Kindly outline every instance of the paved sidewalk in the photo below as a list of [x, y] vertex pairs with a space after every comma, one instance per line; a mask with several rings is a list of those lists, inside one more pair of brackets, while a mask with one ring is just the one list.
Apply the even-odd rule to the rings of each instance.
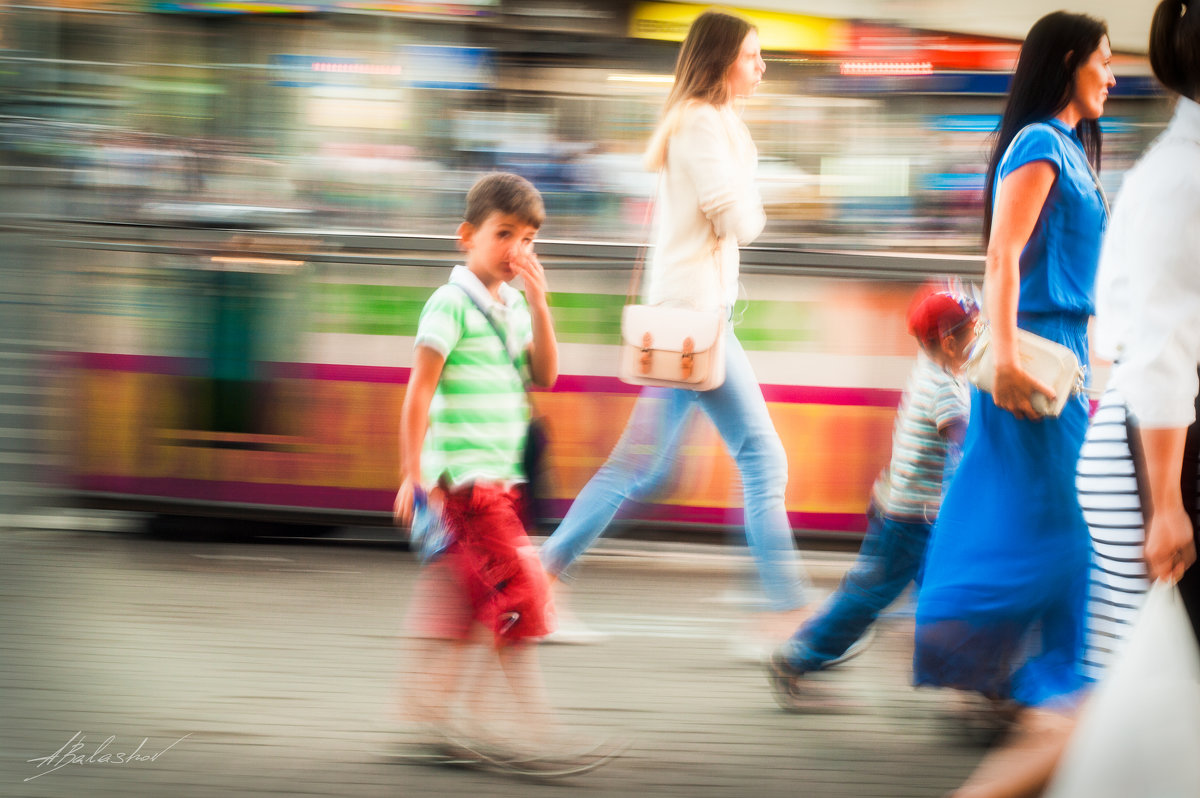
[[[724, 600], [751, 585], [742, 557], [696, 547], [610, 542], [584, 561], [572, 591], [573, 607], [588, 623], [612, 636], [599, 646], [541, 646], [541, 659], [553, 702], [580, 733], [618, 735], [631, 741], [624, 757], [591, 774], [547, 785], [480, 772], [391, 764], [379, 756], [395, 729], [397, 696], [407, 674], [400, 618], [418, 569], [403, 551], [328, 546], [202, 543], [160, 540], [108, 531], [64, 531], [11, 522], [0, 534], [0, 637], [4, 663], [0, 693], [6, 719], [0, 726], [0, 794], [15, 796], [556, 796], [577, 793], [589, 796], [939, 796], [959, 783], [983, 754], [946, 715], [944, 695], [908, 687], [912, 621], [901, 613], [886, 620], [875, 643], [861, 658], [821, 677], [817, 686], [840, 704], [838, 710], [794, 716], [775, 708], [760, 668], [735, 659], [731, 643], [748, 621], [744, 608]], [[849, 558], [815, 554], [810, 560], [817, 589], [830, 590]], [[93, 761], [65, 765], [53, 758], [74, 736]], [[151, 759], [116, 764], [99, 756], [135, 750]]]

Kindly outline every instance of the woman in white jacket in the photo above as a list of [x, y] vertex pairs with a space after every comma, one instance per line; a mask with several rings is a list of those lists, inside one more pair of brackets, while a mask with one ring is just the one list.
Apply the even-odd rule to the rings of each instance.
[[1158, 80], [1179, 96], [1173, 120], [1126, 178], [1107, 238], [1097, 276], [1096, 353], [1115, 362], [1110, 383], [1092, 420], [1076, 480], [1091, 532], [1094, 550], [1088, 622], [1088, 650], [1083, 666], [1088, 676], [1099, 678], [1124, 640], [1152, 578], [1178, 579], [1195, 627], [1200, 628], [1200, 572], [1187, 567], [1195, 560], [1194, 528], [1200, 432], [1195, 426], [1200, 350], [1200, 103], [1200, 7], [1189, 11], [1181, 0], [1162, 0], [1154, 17], [1150, 56]]
[[[738, 246], [747, 244], [761, 233], [765, 219], [754, 180], [758, 153], [747, 129], [734, 108], [735, 96], [752, 96], [765, 70], [756, 29], [740, 17], [708, 10], [692, 23], [676, 64], [674, 86], [647, 152], [647, 166], [661, 173], [646, 293], [647, 303], [711, 310], [730, 318], [738, 290]], [[698, 405], [715, 424], [739, 470], [743, 484], [746, 534], [772, 617], [779, 636], [791, 631], [806, 600], [784, 499], [788, 461], [750, 364], [730, 325], [726, 325], [726, 382], [714, 390], [702, 392], [671, 389], [645, 389], [639, 398], [621, 441], [576, 499], [562, 523], [541, 549], [542, 561], [550, 575], [557, 576], [604, 531], [626, 499], [648, 496], [669, 472], [691, 409]]]
[[1097, 350], [1116, 360], [1110, 384], [1123, 397], [1143, 453], [1144, 481], [1150, 504], [1144, 555], [1150, 578], [1177, 580], [1194, 627], [1200, 630], [1200, 573], [1196, 569], [1197, 449], [1196, 407], [1200, 361], [1200, 67], [1200, 11], [1195, 0], [1162, 0], [1153, 19], [1149, 55], [1156, 78], [1179, 97], [1171, 124], [1128, 175], [1116, 206], [1100, 267], [1097, 284]]

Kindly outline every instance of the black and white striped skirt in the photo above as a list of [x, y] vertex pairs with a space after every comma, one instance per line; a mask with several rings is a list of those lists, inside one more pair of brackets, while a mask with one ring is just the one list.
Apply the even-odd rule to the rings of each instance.
[[1130, 447], [1128, 418], [1124, 400], [1116, 390], [1110, 389], [1104, 393], [1090, 424], [1077, 469], [1077, 487], [1081, 506], [1090, 531], [1093, 547], [1087, 620], [1086, 650], [1083, 662], [1083, 673], [1095, 680], [1103, 673], [1124, 639], [1149, 586], [1143, 555], [1144, 532], [1143, 513], [1133, 455]]

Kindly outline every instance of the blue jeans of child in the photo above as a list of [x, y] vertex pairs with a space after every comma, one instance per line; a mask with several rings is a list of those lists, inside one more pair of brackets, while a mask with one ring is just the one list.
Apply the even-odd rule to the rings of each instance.
[[726, 380], [718, 389], [702, 392], [674, 389], [648, 388], [641, 393], [620, 441], [607, 460], [578, 495], [561, 524], [540, 549], [542, 562], [550, 574], [560, 574], [604, 532], [626, 499], [640, 500], [651, 495], [671, 473], [679, 454], [679, 444], [694, 408], [699, 407], [711, 418], [739, 470], [743, 487], [745, 533], [769, 607], [774, 610], [792, 609], [804, 605], [805, 597], [792, 532], [783, 500], [787, 481], [787, 457], [767, 410], [766, 402], [743, 349], [731, 329], [726, 338]]
[[828, 662], [842, 655], [919, 574], [932, 527], [930, 523], [904, 521], [882, 515], [872, 508], [868, 515], [869, 525], [858, 558], [837, 589], [814, 615], [784, 644], [784, 653], [790, 665], [802, 671], [819, 670]]

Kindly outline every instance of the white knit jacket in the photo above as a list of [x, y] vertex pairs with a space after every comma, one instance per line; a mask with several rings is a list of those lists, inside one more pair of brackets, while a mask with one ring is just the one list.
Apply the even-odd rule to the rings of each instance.
[[745, 125], [730, 105], [721, 108], [705, 103], [694, 102], [682, 110], [668, 139], [665, 164], [658, 193], [652, 251], [645, 294], [647, 303], [715, 310], [732, 307], [737, 298], [739, 257], [737, 247], [750, 243], [762, 232], [765, 222], [761, 198], [754, 182], [758, 153]]

